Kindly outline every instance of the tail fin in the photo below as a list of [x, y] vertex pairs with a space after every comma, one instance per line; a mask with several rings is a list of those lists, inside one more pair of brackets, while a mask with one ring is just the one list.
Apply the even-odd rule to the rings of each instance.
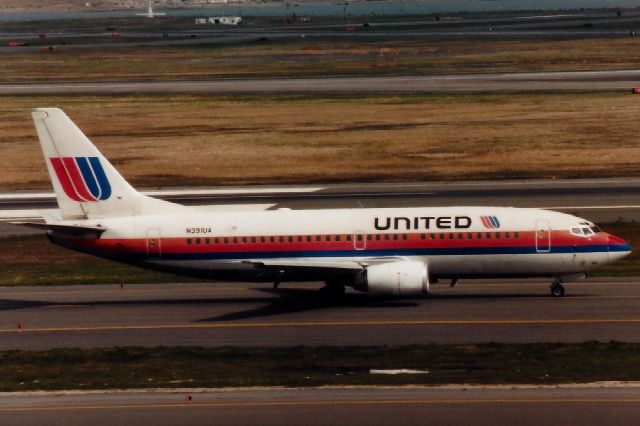
[[32, 115], [63, 219], [82, 219], [168, 213], [184, 210], [183, 206], [148, 197], [136, 191], [117, 171], [61, 109], [55, 108], [38, 108], [33, 110]]

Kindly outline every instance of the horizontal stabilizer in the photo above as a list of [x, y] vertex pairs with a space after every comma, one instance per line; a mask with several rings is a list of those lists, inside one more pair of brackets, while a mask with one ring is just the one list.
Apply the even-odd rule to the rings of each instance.
[[106, 231], [106, 228], [93, 226], [68, 225], [66, 224], [39, 223], [33, 222], [10, 222], [11, 224], [45, 230], [61, 232], [71, 234], [97, 234], [99, 235]]

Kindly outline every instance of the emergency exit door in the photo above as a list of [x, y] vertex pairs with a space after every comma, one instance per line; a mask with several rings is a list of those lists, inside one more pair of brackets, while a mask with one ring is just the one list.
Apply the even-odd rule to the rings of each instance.
[[550, 252], [551, 246], [551, 234], [550, 225], [548, 221], [537, 221], [536, 224], [535, 238], [536, 252], [539, 253], [546, 253]]

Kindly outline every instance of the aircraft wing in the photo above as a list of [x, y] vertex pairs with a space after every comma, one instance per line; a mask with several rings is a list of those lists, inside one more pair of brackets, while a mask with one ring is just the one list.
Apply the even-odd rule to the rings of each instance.
[[377, 258], [363, 259], [356, 261], [352, 260], [314, 259], [310, 260], [304, 259], [265, 259], [245, 260], [241, 262], [263, 267], [288, 269], [286, 268], [303, 268], [324, 269], [360, 271], [367, 268], [369, 265], [405, 260], [397, 257], [375, 257]]
[[264, 260], [260, 259], [258, 260], [245, 260], [241, 262], [257, 266], [275, 268], [302, 268], [325, 269], [359, 270], [365, 269], [360, 263], [353, 261], [327, 260], [298, 260], [284, 259]]

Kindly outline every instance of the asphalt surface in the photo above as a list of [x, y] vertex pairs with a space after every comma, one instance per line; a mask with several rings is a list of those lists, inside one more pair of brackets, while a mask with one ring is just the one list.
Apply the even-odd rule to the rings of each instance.
[[352, 93], [409, 92], [560, 92], [577, 91], [581, 92], [596, 91], [629, 91], [640, 84], [640, 69], [628, 70], [559, 72], [498, 73], [476, 74], [403, 76], [365, 77], [367, 76], [344, 77], [288, 78], [229, 79], [194, 81], [59, 82], [0, 84], [0, 95], [35, 94], [93, 94], [154, 93], [186, 93], [190, 94], [217, 93], [231, 94], [254, 93]]
[[410, 425], [420, 424], [439, 425], [446, 424], [467, 425], [498, 424], [539, 425], [543, 424], [566, 425], [635, 425], [640, 414], [640, 387], [636, 386], [618, 387], [585, 386], [573, 387], [449, 387], [284, 389], [280, 388], [263, 389], [188, 391], [81, 393], [53, 393], [47, 394], [21, 393], [0, 395], [0, 421], [5, 425], [39, 424], [58, 425], [87, 424], [98, 425], [117, 424], [138, 425], [213, 424], [236, 425], [256, 424], [265, 425], [286, 425], [290, 424], [321, 425], [331, 424]]
[[366, 294], [351, 292], [340, 302], [323, 300], [317, 293], [320, 284], [285, 284], [275, 293], [266, 285], [220, 283], [149, 285], [120, 285], [0, 288], [0, 347], [4, 349], [29, 349], [40, 350], [59, 347], [90, 347], [185, 345], [213, 347], [226, 346], [359, 345], [454, 344], [488, 342], [522, 343], [541, 342], [625, 341], [640, 342], [640, 278], [604, 279], [566, 284], [567, 294], [563, 299], [550, 297], [548, 281], [462, 282], [452, 289], [445, 283], [433, 285], [431, 298], [413, 300], [373, 301]]

